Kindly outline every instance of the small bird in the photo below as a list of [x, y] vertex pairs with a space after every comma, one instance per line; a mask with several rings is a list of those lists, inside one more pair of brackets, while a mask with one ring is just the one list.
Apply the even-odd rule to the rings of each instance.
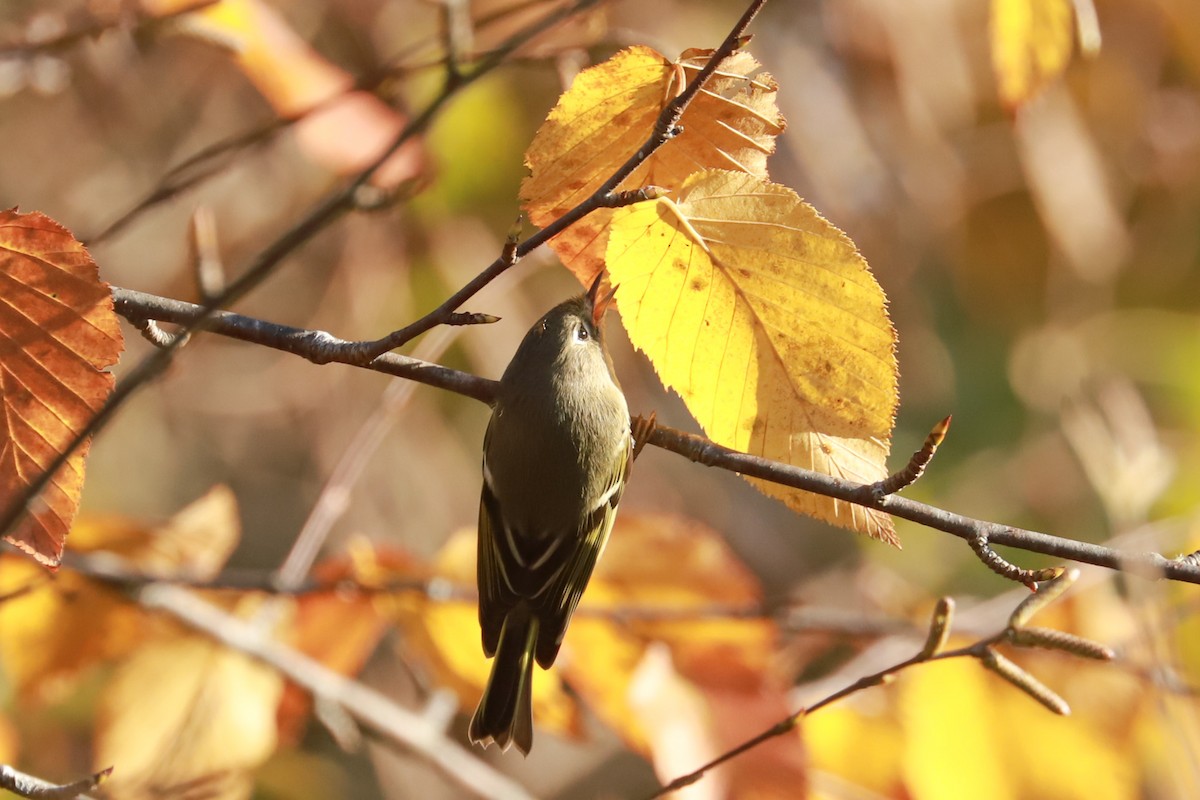
[[632, 447], [630, 416], [602, 336], [601, 323], [613, 292], [599, 298], [599, 276], [588, 292], [554, 307], [529, 330], [501, 379], [484, 443], [482, 497], [480, 502], [477, 575], [483, 651], [494, 660], [489, 681], [469, 727], [470, 741], [485, 746], [493, 742], [505, 749], [514, 744], [527, 756], [533, 744], [531, 690], [534, 659], [544, 670], [554, 663], [572, 615], [608, 539], [630, 467]]

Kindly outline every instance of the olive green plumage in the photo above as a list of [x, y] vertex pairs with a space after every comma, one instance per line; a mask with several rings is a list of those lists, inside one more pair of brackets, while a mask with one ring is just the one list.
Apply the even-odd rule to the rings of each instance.
[[608, 298], [597, 299], [599, 278], [588, 293], [557, 305], [529, 330], [501, 379], [484, 445], [482, 498], [480, 503], [478, 557], [479, 615], [484, 653], [495, 658], [490, 679], [470, 726], [470, 740], [485, 745], [494, 742], [505, 749], [513, 743], [527, 755], [532, 743], [531, 683], [534, 660], [545, 669], [553, 664], [572, 615], [609, 536], [629, 468], [631, 453], [630, 417], [604, 344], [600, 323]]

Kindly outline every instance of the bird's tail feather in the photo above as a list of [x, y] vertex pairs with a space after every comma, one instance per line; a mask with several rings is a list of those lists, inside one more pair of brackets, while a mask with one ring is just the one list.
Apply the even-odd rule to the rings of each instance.
[[488, 683], [468, 730], [471, 742], [485, 746], [494, 742], [504, 750], [514, 743], [523, 754], [529, 754], [532, 743], [531, 685], [539, 622], [530, 612], [528, 605], [522, 602], [512, 609], [505, 618]]

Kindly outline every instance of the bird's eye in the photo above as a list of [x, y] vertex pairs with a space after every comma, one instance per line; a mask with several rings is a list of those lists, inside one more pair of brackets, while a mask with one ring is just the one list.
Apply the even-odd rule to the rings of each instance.
[[589, 340], [590, 335], [586, 325], [580, 324], [575, 328], [575, 337], [577, 341], [582, 342]]

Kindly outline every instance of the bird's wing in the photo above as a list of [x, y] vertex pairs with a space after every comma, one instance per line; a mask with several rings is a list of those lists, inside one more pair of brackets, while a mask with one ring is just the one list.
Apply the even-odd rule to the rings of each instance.
[[537, 594], [536, 605], [542, 626], [537, 643], [536, 660], [544, 668], [549, 668], [556, 658], [567, 627], [596, 564], [608, 541], [631, 463], [631, 438], [627, 436], [623, 454], [615, 460], [597, 505], [571, 537], [572, 547], [563, 549], [561, 557], [554, 560], [552, 576], [544, 591]]

